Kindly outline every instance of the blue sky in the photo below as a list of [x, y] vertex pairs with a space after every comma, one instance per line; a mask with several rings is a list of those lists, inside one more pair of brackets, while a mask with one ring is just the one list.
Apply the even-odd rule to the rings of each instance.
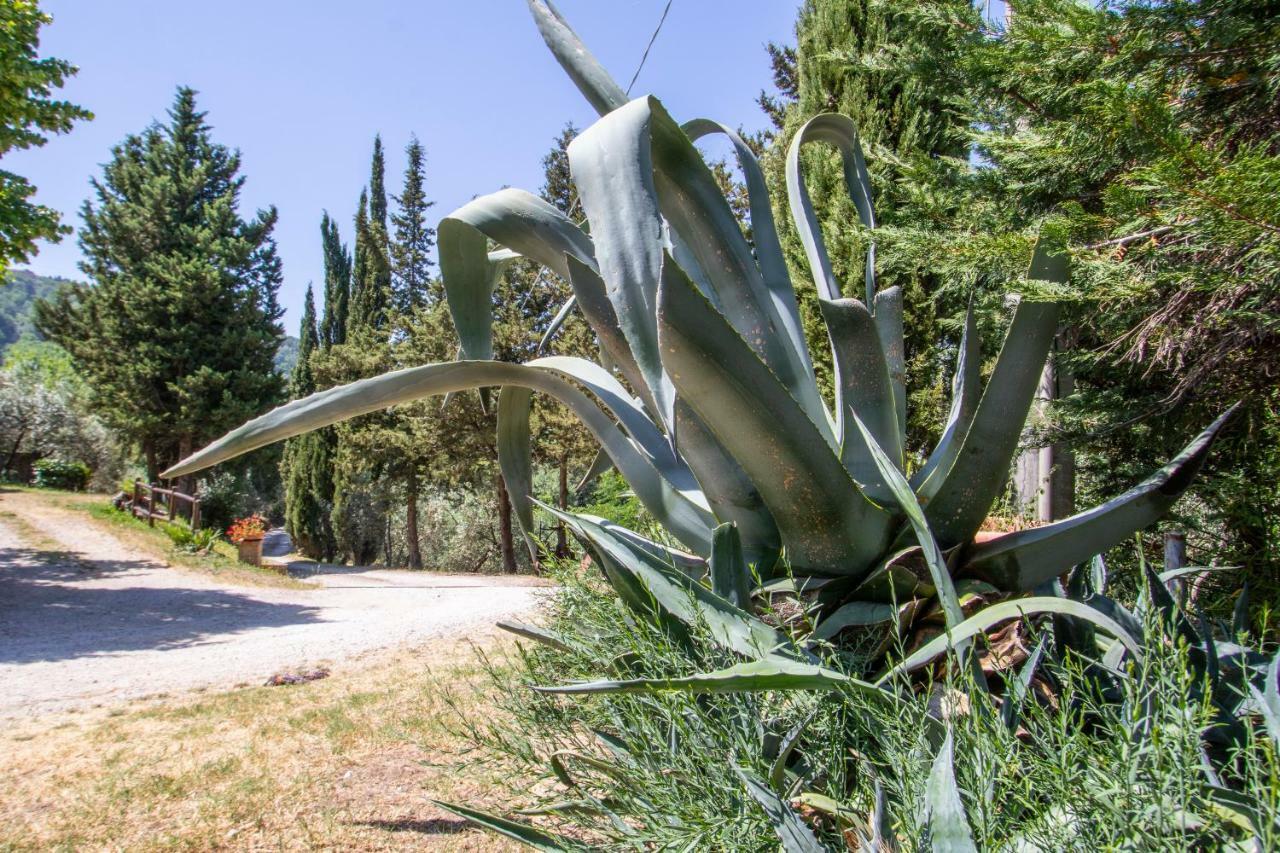
[[[96, 119], [38, 149], [6, 156], [3, 167], [26, 176], [39, 188], [38, 201], [64, 212], [64, 222], [78, 227], [80, 206], [114, 143], [164, 114], [179, 83], [195, 87], [218, 140], [242, 151], [246, 212], [274, 203], [281, 213], [276, 235], [285, 267], [286, 330], [296, 335], [305, 285], [322, 280], [318, 222], [325, 208], [341, 222], [347, 240], [358, 194], [367, 177], [372, 136], [380, 131], [388, 151], [388, 187], [397, 193], [403, 167], [403, 146], [414, 131], [428, 150], [428, 190], [436, 220], [473, 197], [509, 185], [536, 190], [541, 183], [541, 159], [566, 120], [584, 128], [595, 117], [544, 47], [522, 0], [226, 0], [214, 4], [179, 0], [46, 0], [41, 4], [56, 20], [43, 31], [41, 53], [69, 59], [82, 70], [64, 89], [64, 96], [94, 111]], [[770, 83], [766, 41], [791, 41], [799, 0], [676, 0], [632, 94], [657, 94], [679, 120], [702, 115], [755, 130], [767, 123], [753, 100]], [[666, 0], [558, 0], [559, 7], [614, 76], [626, 85], [662, 12]], [[26, 266], [39, 273], [79, 278], [77, 240], [72, 236], [46, 247]]]

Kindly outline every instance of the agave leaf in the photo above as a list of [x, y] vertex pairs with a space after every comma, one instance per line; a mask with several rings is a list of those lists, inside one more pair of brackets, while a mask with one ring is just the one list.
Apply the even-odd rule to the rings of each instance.
[[521, 637], [527, 638], [564, 652], [571, 652], [572, 648], [560, 637], [542, 628], [524, 623], [505, 620], [500, 620], [495, 624], [498, 628]]
[[911, 480], [922, 502], [928, 503], [941, 485], [943, 477], [933, 477], [934, 473], [939, 470], [946, 472], [953, 466], [962, 442], [972, 422], [981, 395], [980, 380], [981, 352], [974, 313], [971, 305], [966, 314], [965, 324], [958, 350], [956, 367], [952, 382], [951, 407], [939, 441], [925, 463]]
[[580, 516], [542, 506], [569, 525], [588, 542], [597, 555], [642, 584], [661, 608], [686, 625], [704, 624], [719, 645], [745, 656], [754, 657], [768, 654], [801, 660], [803, 653], [794, 650], [788, 637], [752, 615], [744, 611], [643, 549], [635, 547], [606, 528]]
[[702, 558], [656, 542], [640, 535], [607, 519], [590, 514], [578, 512], [574, 513], [575, 517], [583, 519], [604, 529], [616, 538], [622, 539], [633, 548], [644, 551], [665, 564], [673, 566], [692, 580], [701, 581], [708, 573], [708, 561]]
[[534, 849], [545, 851], [562, 851], [585, 850], [584, 846], [574, 840], [544, 832], [530, 825], [438, 800], [431, 801], [440, 808], [457, 815], [481, 827], [517, 841]]
[[701, 485], [708, 504], [717, 519], [737, 525], [743, 543], [744, 559], [763, 576], [767, 576], [775, 564], [781, 548], [780, 536], [777, 525], [757, 489], [745, 472], [682, 398], [677, 397], [675, 411], [677, 427], [676, 446]]
[[499, 397], [496, 419], [496, 446], [499, 465], [516, 518], [532, 558], [538, 557], [538, 546], [533, 537], [534, 529], [533, 509], [530, 500], [533, 490], [532, 454], [530, 420], [533, 392], [527, 388], [509, 385], [502, 388]]
[[934, 495], [927, 503], [926, 514], [941, 546], [946, 549], [969, 541], [985, 519], [1007, 478], [1025, 420], [1041, 377], [1043, 367], [1056, 333], [1058, 310], [1056, 304], [1024, 300], [1020, 301], [992, 374], [976, 410], [971, 424], [955, 453], [955, 461], [948, 470], [936, 469], [932, 476], [943, 478], [935, 490], [924, 487]]
[[406, 369], [327, 390], [282, 406], [245, 424], [164, 473], [168, 477], [176, 477], [202, 469], [266, 445], [346, 419], [424, 397], [485, 386], [516, 385], [547, 393], [569, 407], [605, 448], [642, 503], [687, 546], [696, 552], [709, 553], [712, 520], [704, 505], [688, 497], [666, 481], [651, 459], [616, 428], [614, 422], [587, 396], [550, 370], [501, 362], [455, 362]]
[[[795, 799], [804, 806], [823, 813], [836, 821], [843, 827], [852, 826], [859, 820], [860, 816], [857, 812], [828, 796], [814, 792], [802, 792]], [[770, 781], [776, 788], [780, 783]]]
[[860, 440], [843, 413], [854, 410], [897, 469], [901, 469], [903, 456], [902, 433], [896, 411], [895, 392], [876, 324], [867, 308], [860, 301], [849, 299], [830, 301], [818, 299], [828, 329], [838, 378], [835, 397], [838, 411], [837, 422], [841, 460], [846, 468], [868, 497], [881, 504], [892, 500], [892, 494], [864, 442]]
[[602, 447], [597, 452], [590, 466], [573, 489], [573, 494], [581, 498], [596, 481], [608, 471], [613, 469], [613, 464], [607, 452]]
[[516, 255], [501, 255], [491, 258], [487, 244], [492, 240], [540, 263], [568, 281], [566, 253], [593, 267], [596, 263], [591, 238], [562, 213], [542, 199], [522, 190], [506, 189], [475, 199], [443, 219], [438, 227], [441, 271], [451, 314], [458, 332], [463, 354], [469, 360], [492, 359], [492, 297], [497, 271], [505, 260]]
[[781, 787], [785, 779], [787, 765], [805, 730], [814, 718], [814, 714], [810, 713], [788, 730], [779, 742], [777, 753], [774, 757], [770, 767], [769, 782], [775, 787]]
[[1223, 816], [1241, 828], [1252, 833], [1258, 841], [1254, 849], [1263, 850], [1260, 839], [1274, 835], [1280, 826], [1275, 824], [1268, 828], [1266, 814], [1256, 796], [1219, 785], [1205, 783], [1202, 788], [1205, 797]]
[[1194, 575], [1213, 572], [1237, 570], [1239, 566], [1185, 566], [1175, 569], [1164, 570], [1158, 573], [1158, 579], [1168, 587], [1173, 586], [1170, 582]]
[[952, 732], [948, 729], [946, 736], [933, 762], [930, 774], [926, 784], [925, 801], [931, 848], [936, 853], [977, 853], [954, 774], [953, 763], [954, 742]]
[[863, 497], [824, 436], [770, 370], [676, 266], [665, 265], [658, 311], [664, 362], [684, 399], [749, 476], [772, 514], [793, 567], [839, 574], [862, 573], [888, 542], [890, 516]]
[[773, 302], [775, 315], [811, 379], [813, 372], [795, 293], [777, 233], [765, 176], [754, 153], [738, 133], [726, 125], [707, 119], [694, 119], [681, 127], [692, 142], [710, 134], [723, 134], [730, 140], [744, 177], [748, 194], [753, 250], [765, 285]]
[[1264, 689], [1260, 691], [1254, 684], [1249, 684], [1250, 693], [1259, 712], [1262, 716], [1274, 749], [1280, 752], [1280, 687], [1276, 684], [1280, 675], [1280, 652], [1278, 652], [1266, 671]]
[[548, 47], [567, 74], [595, 110], [602, 115], [625, 104], [628, 98], [623, 90], [599, 63], [563, 17], [548, 0], [529, 0], [529, 7], [539, 31]]
[[[900, 287], [893, 286], [876, 293], [871, 307], [891, 382], [899, 435], [896, 440], [897, 444], [904, 445], [907, 419], [906, 378], [903, 295]], [[885, 448], [892, 449], [893, 443], [881, 443]]]
[[713, 592], [744, 611], [749, 608], [752, 583], [750, 568], [744, 558], [741, 539], [734, 523], [724, 523], [714, 529], [710, 562], [710, 575]]
[[877, 684], [883, 684], [894, 677], [922, 667], [946, 652], [951, 647], [988, 630], [1001, 622], [1014, 618], [1023, 618], [1040, 613], [1061, 613], [1089, 620], [1118, 639], [1135, 658], [1142, 658], [1142, 652], [1139, 641], [1119, 622], [1097, 609], [1083, 603], [1053, 596], [1034, 596], [991, 605], [965, 620], [950, 630], [949, 635], [944, 634], [923, 645], [877, 680]]
[[[842, 158], [846, 186], [863, 225], [869, 229], [875, 227], [870, 185], [855, 124], [848, 117], [830, 113], [816, 116], [800, 128], [789, 147], [786, 164], [786, 178], [789, 201], [798, 235], [804, 248], [819, 295], [830, 302], [843, 297], [841, 285], [835, 278], [822, 236], [821, 229], [805, 184], [800, 158], [803, 147], [812, 142], [824, 142], [836, 147]], [[866, 304], [873, 304], [875, 297], [874, 262], [874, 243], [869, 246], [865, 276]]]
[[894, 702], [894, 697], [886, 691], [815, 664], [808, 664], [775, 656], [739, 664], [722, 670], [682, 677], [595, 681], [552, 687], [534, 688], [542, 692], [571, 694], [588, 693], [641, 693], [667, 690], [695, 693], [732, 693], [777, 690], [831, 690], [854, 689], [879, 701]]
[[1048, 639], [1042, 636], [1020, 669], [1017, 675], [1009, 684], [1000, 709], [1002, 722], [1011, 733], [1017, 730], [1021, 708], [1040, 662]]
[[572, 293], [556, 312], [536, 347], [536, 354], [541, 354], [549, 345], [551, 340], [567, 320], [576, 306], [576, 297]]
[[782, 849], [788, 853], [822, 853], [827, 849], [818, 840], [809, 826], [789, 805], [761, 779], [739, 766], [735, 770], [743, 782], [748, 793], [764, 810], [781, 842]]
[[851, 416], [866, 447], [869, 451], [895, 501], [907, 517], [923, 552], [939, 601], [945, 614], [948, 631], [954, 629], [963, 619], [962, 609], [944, 557], [925, 518], [925, 514], [904, 476], [887, 456], [856, 412], [852, 411]]
[[1055, 523], [1009, 534], [973, 547], [965, 560], [964, 571], [987, 579], [1003, 589], [1018, 591], [1028, 590], [1120, 542], [1159, 519], [1188, 487], [1207, 456], [1215, 438], [1236, 411], [1234, 407], [1221, 416], [1168, 464], [1134, 488], [1100, 506]]
[[898, 610], [890, 604], [860, 601], [855, 601], [844, 604], [820, 622], [813, 631], [812, 638], [822, 640], [830, 639], [846, 627], [874, 625], [894, 620]]
[[1236, 638], [1249, 635], [1251, 628], [1249, 612], [1250, 601], [1248, 581], [1246, 580], [1243, 585], [1233, 608], [1232, 629], [1231, 637]]

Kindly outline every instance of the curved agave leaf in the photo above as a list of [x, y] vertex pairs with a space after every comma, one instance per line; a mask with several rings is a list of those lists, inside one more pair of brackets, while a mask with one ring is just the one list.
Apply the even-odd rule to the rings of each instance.
[[826, 300], [819, 297], [819, 304], [829, 332], [838, 380], [835, 398], [838, 409], [837, 420], [841, 461], [869, 498], [882, 505], [893, 498], [883, 476], [856, 429], [851, 428], [845, 412], [854, 411], [897, 468], [901, 468], [903, 453], [902, 431], [897, 417], [894, 384], [887, 365], [875, 322], [864, 304], [854, 299]]
[[[899, 433], [897, 443], [905, 446], [906, 439], [905, 435], [907, 420], [906, 377], [903, 294], [900, 287], [893, 286], [876, 293], [872, 308], [872, 312], [883, 350], [884, 358], [890, 377]], [[892, 450], [893, 444], [881, 444], [888, 450]]]
[[832, 690], [853, 689], [887, 704], [898, 701], [893, 695], [880, 688], [814, 664], [808, 664], [772, 656], [766, 659], [750, 661], [721, 670], [682, 677], [623, 680], [604, 680], [549, 687], [535, 687], [538, 692], [568, 694], [607, 693], [644, 693], [668, 690], [695, 693], [731, 693], [773, 690]]
[[1003, 621], [1015, 618], [1023, 618], [1040, 613], [1060, 613], [1088, 620], [1117, 638], [1135, 658], [1142, 658], [1140, 643], [1119, 623], [1099, 610], [1080, 602], [1052, 596], [1033, 596], [992, 605], [965, 620], [945, 634], [939, 636], [922, 646], [879, 678], [876, 683], [883, 684], [896, 676], [916, 670], [944, 654], [949, 648], [986, 631]]
[[586, 850], [585, 846], [573, 839], [552, 835], [530, 825], [500, 817], [459, 805], [437, 800], [431, 800], [435, 805], [444, 810], [453, 813], [478, 826], [517, 841], [533, 849], [557, 853]]
[[750, 477], [777, 523], [793, 567], [835, 574], [863, 573], [887, 543], [891, 516], [866, 500], [815, 425], [758, 356], [673, 263], [664, 267], [658, 316], [664, 361], [682, 396]]
[[970, 427], [980, 399], [980, 344], [973, 310], [971, 305], [966, 313], [965, 324], [959, 347], [955, 372], [952, 383], [951, 406], [940, 440], [921, 469], [912, 476], [911, 482], [922, 502], [928, 503], [942, 483], [942, 478], [932, 476], [936, 470], [949, 471], [954, 463], [963, 439]]
[[595, 266], [594, 249], [590, 237], [558, 210], [543, 200], [522, 190], [506, 189], [473, 200], [443, 219], [438, 227], [441, 272], [448, 302], [465, 357], [470, 360], [492, 359], [492, 296], [500, 263], [517, 255], [500, 255], [492, 259], [487, 247], [490, 240], [543, 264], [567, 281], [569, 277], [565, 256], [570, 255], [591, 266]]
[[594, 57], [563, 17], [548, 0], [529, 0], [529, 7], [539, 31], [548, 47], [579, 90], [602, 116], [627, 102], [626, 94]]
[[717, 644], [743, 655], [754, 657], [767, 655], [796, 660], [807, 659], [807, 655], [794, 649], [789, 637], [721, 597], [644, 549], [633, 547], [629, 542], [586, 518], [541, 505], [548, 511], [567, 524], [586, 540], [596, 554], [614, 568], [639, 582], [662, 609], [687, 626], [704, 624]]
[[844, 604], [820, 622], [812, 634], [813, 638], [822, 640], [829, 639], [848, 627], [880, 624], [894, 620], [898, 611], [892, 604], [860, 601], [855, 601]]
[[530, 498], [533, 492], [533, 481], [530, 418], [532, 406], [532, 391], [528, 388], [507, 385], [501, 389], [497, 410], [496, 445], [499, 465], [511, 505], [531, 556], [536, 560], [538, 556], [538, 547], [533, 537], [534, 525], [532, 506]]
[[778, 237], [766, 180], [755, 154], [738, 133], [724, 124], [708, 119], [696, 119], [685, 123], [682, 128], [692, 142], [711, 134], [723, 134], [731, 141], [747, 187], [754, 254], [766, 287], [772, 299], [777, 317], [795, 352], [800, 356], [808, 374], [812, 379], [813, 371], [794, 289]]
[[556, 312], [539, 342], [536, 349], [536, 354], [541, 354], [549, 345], [551, 340], [559, 331], [572, 313], [577, 303], [576, 296], [571, 294]]
[[1129, 491], [1099, 506], [1053, 524], [1008, 534], [973, 547], [966, 556], [963, 572], [981, 577], [1006, 590], [1025, 591], [1064, 572], [1072, 565], [1085, 562], [1093, 555], [1104, 551], [1158, 520], [1176, 501], [1190, 484], [1204, 461], [1215, 439], [1238, 409], [1233, 407], [1217, 419], [1167, 465]]
[[573, 489], [574, 494], [580, 497], [602, 476], [608, 471], [613, 469], [612, 461], [602, 447], [597, 453], [588, 469]]
[[763, 576], [768, 576], [775, 565], [781, 548], [780, 536], [777, 525], [757, 489], [745, 472], [682, 398], [677, 397], [675, 410], [677, 427], [676, 446], [702, 486], [709, 506], [717, 519], [736, 524], [743, 542], [744, 559]]
[[[945, 559], [926, 521], [924, 513], [904, 476], [885, 454], [858, 415], [854, 410], [851, 416], [858, 430], [895, 501], [907, 517], [922, 551], [940, 603], [944, 612], [948, 631], [955, 629], [963, 621], [963, 611]], [[957, 649], [963, 648], [962, 641], [959, 637], [955, 640]]]
[[716, 181], [692, 143], [655, 98], [636, 99], [596, 122], [568, 146], [569, 158], [584, 209], [591, 224], [601, 271], [628, 342], [646, 376], [660, 375], [653, 310], [663, 257], [663, 225], [668, 222], [675, 253], [715, 306], [792, 393], [819, 427], [827, 428], [827, 415], [806, 356], [792, 347], [756, 261]]
[[934, 853], [977, 853], [954, 774], [953, 761], [954, 744], [952, 731], [948, 729], [942, 745], [934, 759], [926, 785], [925, 800], [931, 847]]
[[1020, 301], [990, 379], [978, 405], [971, 424], [955, 453], [955, 461], [948, 470], [936, 469], [930, 478], [942, 478], [935, 491], [927, 481], [923, 488], [934, 493], [924, 508], [928, 521], [942, 548], [947, 549], [970, 540], [984, 520], [1006, 481], [1024, 424], [1056, 333], [1058, 310], [1056, 303], [1024, 301]]
[[564, 652], [571, 652], [572, 648], [559, 636], [540, 627], [523, 623], [505, 620], [500, 620], [494, 624], [500, 629], [521, 637], [527, 638]]
[[549, 394], [570, 408], [606, 450], [641, 502], [684, 544], [699, 554], [710, 553], [710, 530], [714, 522], [706, 508], [668, 483], [649, 455], [632, 443], [588, 396], [548, 369], [500, 362], [456, 362], [404, 369], [330, 389], [282, 406], [241, 426], [163, 474], [167, 477], [176, 477], [202, 469], [266, 445], [346, 419], [424, 397], [487, 386], [517, 385]]
[[644, 551], [665, 564], [672, 565], [692, 580], [701, 581], [708, 575], [708, 560], [653, 541], [607, 519], [587, 513], [574, 513], [574, 517], [583, 519], [604, 529], [616, 538], [623, 540], [633, 548]]
[[736, 772], [743, 782], [748, 793], [763, 809], [780, 841], [782, 849], [788, 853], [822, 853], [827, 849], [817, 838], [810, 827], [790, 805], [761, 779], [740, 767], [735, 767]]
[[[833, 145], [842, 156], [846, 186], [863, 225], [869, 229], [875, 228], [870, 182], [858, 137], [856, 125], [846, 116], [829, 113], [816, 116], [800, 128], [789, 147], [786, 164], [786, 179], [790, 206], [797, 231], [807, 256], [815, 284], [821, 297], [831, 301], [842, 297], [842, 288], [834, 276], [821, 231], [804, 179], [800, 158], [801, 149], [809, 143], [819, 141]], [[874, 242], [868, 248], [865, 277], [866, 305], [874, 304], [876, 289], [874, 274]]]

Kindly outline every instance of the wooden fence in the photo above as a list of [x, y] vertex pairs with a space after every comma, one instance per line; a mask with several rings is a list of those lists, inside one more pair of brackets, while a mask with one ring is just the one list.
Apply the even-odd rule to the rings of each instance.
[[147, 519], [150, 526], [154, 526], [156, 519], [172, 521], [179, 515], [178, 508], [179, 503], [189, 504], [189, 512], [182, 514], [189, 519], [192, 530], [199, 529], [201, 520], [200, 507], [200, 498], [156, 485], [143, 483], [140, 479], [135, 479], [130, 511], [137, 517]]

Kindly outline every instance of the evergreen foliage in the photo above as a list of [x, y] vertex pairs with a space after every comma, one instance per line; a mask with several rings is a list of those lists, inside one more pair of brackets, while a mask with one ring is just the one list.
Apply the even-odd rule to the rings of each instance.
[[[53, 20], [40, 10], [37, 0], [8, 0], [0, 6], [0, 110], [0, 158], [7, 152], [45, 145], [49, 134], [68, 133], [75, 122], [93, 118], [90, 112], [69, 102], [51, 97], [78, 69], [63, 59], [38, 57], [39, 30]], [[24, 177], [0, 169], [0, 266], [16, 261], [25, 262], [36, 251], [35, 242], [40, 239], [56, 242], [71, 229], [61, 224], [58, 211], [29, 201], [37, 190]]]
[[193, 89], [179, 88], [165, 125], [156, 124], [116, 145], [100, 179], [93, 180], [95, 199], [85, 202], [80, 240], [85, 257], [82, 268], [93, 284], [65, 287], [51, 300], [36, 305], [37, 330], [66, 349], [89, 386], [93, 408], [118, 435], [142, 445], [150, 475], [218, 433], [278, 402], [283, 385], [272, 364], [283, 333], [277, 294], [283, 274], [272, 234], [277, 215], [273, 207], [245, 220], [237, 210], [243, 182], [239, 153], [213, 141], [204, 113], [197, 111]]
[[392, 286], [395, 308], [402, 313], [411, 313], [424, 305], [431, 283], [431, 256], [435, 243], [435, 229], [427, 224], [426, 215], [433, 203], [427, 200], [424, 191], [425, 152], [419, 140], [414, 135], [406, 147], [407, 166], [405, 171], [403, 192], [395, 198], [398, 211], [390, 215], [394, 228], [394, 237], [390, 248], [392, 264]]
[[[331, 519], [333, 490], [332, 467], [332, 430], [321, 430], [291, 440], [286, 444], [281, 465], [285, 506], [285, 526], [298, 551], [313, 559], [331, 561], [336, 551]], [[318, 390], [312, 366], [312, 357], [320, 344], [313, 290], [308, 286], [299, 336], [298, 359], [291, 376], [289, 391], [290, 399], [300, 399]]]
[[342, 243], [337, 223], [329, 217], [327, 212], [322, 215], [321, 230], [324, 265], [324, 311], [319, 332], [319, 346], [324, 347], [345, 343], [352, 282], [352, 259], [346, 245]]

